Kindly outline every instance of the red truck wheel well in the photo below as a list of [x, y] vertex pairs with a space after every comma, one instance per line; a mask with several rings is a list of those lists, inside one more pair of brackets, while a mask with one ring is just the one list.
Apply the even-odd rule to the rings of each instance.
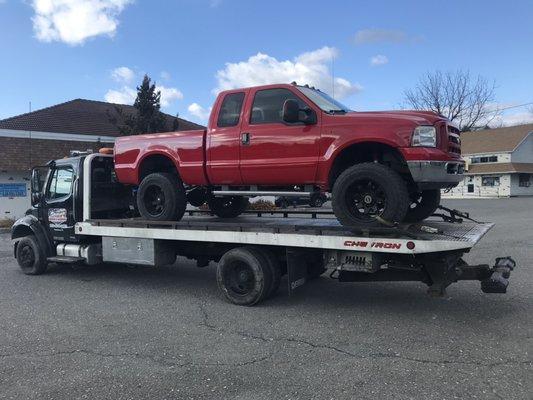
[[178, 170], [173, 162], [169, 157], [159, 154], [154, 154], [156, 155], [151, 155], [142, 160], [139, 167], [139, 184], [143, 178], [152, 173], [159, 172], [170, 173], [175, 174], [179, 176]]
[[351, 145], [344, 149], [336, 156], [329, 174], [329, 187], [332, 189], [336, 179], [346, 169], [356, 164], [367, 162], [377, 162], [388, 165], [399, 173], [403, 173], [408, 171], [405, 160], [399, 151], [394, 147], [378, 142], [364, 142]]

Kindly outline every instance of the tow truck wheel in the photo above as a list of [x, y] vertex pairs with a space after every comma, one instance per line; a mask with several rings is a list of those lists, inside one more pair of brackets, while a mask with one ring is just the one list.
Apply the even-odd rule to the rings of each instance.
[[410, 206], [404, 219], [405, 222], [409, 222], [413, 223], [422, 221], [427, 218], [431, 216], [436, 210], [440, 204], [441, 200], [441, 193], [439, 189], [429, 190], [423, 191], [415, 196]]
[[259, 247], [253, 249], [261, 253], [265, 259], [272, 275], [272, 282], [267, 296], [268, 298], [276, 294], [280, 286], [282, 273], [281, 272], [281, 266], [279, 261], [275, 254], [270, 250]]
[[34, 235], [30, 235], [23, 238], [18, 242], [16, 252], [16, 258], [19, 265], [24, 274], [31, 275], [38, 275], [44, 273], [47, 268], [47, 264], [45, 256], [39, 246], [37, 240]]
[[332, 193], [332, 207], [335, 215], [342, 225], [349, 227], [374, 227], [382, 225], [377, 217], [389, 222], [401, 222], [404, 218], [410, 203], [406, 182], [396, 172], [387, 166], [376, 163], [363, 163], [351, 167], [342, 172], [335, 182]]
[[184, 215], [187, 203], [185, 190], [181, 181], [177, 176], [169, 173], [153, 173], [146, 176], [142, 181], [137, 192], [137, 206], [142, 217], [146, 219], [160, 221], [171, 221], [180, 220]]
[[207, 202], [210, 210], [217, 216], [221, 218], [234, 218], [238, 216], [244, 212], [248, 206], [249, 202], [248, 198], [240, 196], [226, 196], [224, 197], [211, 197]]
[[239, 305], [251, 306], [267, 298], [270, 292], [273, 278], [271, 270], [267, 260], [260, 251], [253, 248], [245, 247], [231, 249], [223, 255], [217, 266], [217, 281], [219, 288], [230, 302]]

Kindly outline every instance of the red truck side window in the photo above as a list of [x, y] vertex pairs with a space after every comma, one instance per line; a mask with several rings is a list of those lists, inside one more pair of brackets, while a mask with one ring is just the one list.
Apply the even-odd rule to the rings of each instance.
[[217, 127], [228, 127], [235, 126], [239, 124], [240, 115], [243, 103], [244, 97], [245, 95], [243, 91], [238, 93], [231, 93], [225, 96], [220, 109], [217, 122]]
[[302, 109], [309, 107], [306, 104], [289, 90], [285, 89], [267, 89], [265, 90], [261, 90], [256, 93], [254, 98], [250, 120], [250, 124], [281, 123], [283, 122], [282, 114], [284, 102], [289, 99], [297, 101]]

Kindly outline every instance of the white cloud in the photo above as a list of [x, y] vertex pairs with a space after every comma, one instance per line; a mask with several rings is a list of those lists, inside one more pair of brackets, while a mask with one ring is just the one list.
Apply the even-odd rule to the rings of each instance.
[[189, 114], [197, 118], [201, 121], [203, 122], [208, 120], [210, 114], [211, 108], [210, 109], [206, 109], [197, 103], [193, 103], [188, 106], [188, 110]]
[[164, 86], [156, 86], [156, 90], [160, 91], [161, 93], [161, 107], [165, 108], [167, 107], [176, 100], [180, 100], [183, 99], [183, 95], [181, 91], [177, 89], [172, 87], [168, 88]]
[[387, 64], [389, 61], [388, 57], [384, 55], [376, 55], [372, 57], [371, 56], [370, 62], [371, 66], [378, 66]]
[[[292, 60], [284, 60], [280, 61], [273, 57], [262, 53], [249, 57], [248, 60], [235, 63], [226, 63], [225, 68], [216, 72], [218, 85], [213, 92], [217, 93], [221, 91], [235, 88], [277, 83], [288, 83], [295, 81], [301, 84], [309, 84], [327, 92], [332, 92], [332, 80], [329, 66], [333, 58], [337, 57], [338, 52], [335, 48], [323, 47], [323, 48], [301, 54]], [[335, 78], [335, 97], [342, 98], [363, 90], [359, 84], [351, 82], [344, 78]]]
[[[133, 104], [137, 96], [137, 90], [129, 86], [124, 86], [120, 89], [116, 90], [114, 89], [108, 90], [104, 97], [107, 102], [121, 104]], [[156, 90], [161, 91], [161, 96], [160, 103], [162, 108], [166, 108], [170, 106], [175, 100], [183, 99], [183, 95], [181, 91], [176, 88], [168, 88], [164, 86], [156, 86]]]
[[133, 104], [137, 95], [137, 91], [133, 88], [127, 86], [123, 86], [120, 90], [110, 90], [106, 93], [104, 97], [107, 102], [121, 104]]
[[35, 14], [32, 19], [34, 31], [38, 40], [45, 42], [61, 41], [71, 45], [78, 45], [83, 43], [89, 38], [101, 35], [113, 36], [116, 31], [118, 24], [117, 17], [128, 4], [134, 0], [33, 0], [32, 4]]
[[171, 74], [167, 71], [161, 71], [160, 75], [161, 77], [161, 79], [166, 80], [170, 80], [171, 78]]
[[423, 40], [421, 37], [413, 37], [409, 36], [406, 32], [399, 30], [375, 29], [364, 29], [356, 32], [354, 39], [355, 44], [361, 45], [364, 44], [387, 43], [396, 43], [394, 44], [409, 42], [415, 42]]
[[114, 69], [111, 73], [112, 78], [116, 81], [119, 82], [130, 83], [135, 77], [135, 72], [131, 69], [127, 67], [123, 66], [124, 67], [119, 67]]

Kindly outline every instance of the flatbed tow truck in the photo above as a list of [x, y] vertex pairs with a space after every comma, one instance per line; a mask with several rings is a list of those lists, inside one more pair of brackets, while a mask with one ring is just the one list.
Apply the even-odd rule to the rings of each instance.
[[[32, 208], [11, 228], [15, 257], [24, 273], [34, 275], [44, 273], [49, 263], [80, 263], [91, 265], [110, 262], [137, 265], [159, 266], [173, 264], [179, 255], [196, 260], [198, 267], [205, 267], [212, 261], [217, 263], [217, 281], [219, 289], [230, 302], [241, 305], [254, 305], [274, 295], [279, 288], [282, 276], [286, 274], [289, 295], [307, 282], [329, 270], [331, 277], [341, 282], [414, 281], [427, 283], [429, 295], [442, 296], [449, 285], [460, 280], [479, 280], [484, 293], [506, 293], [510, 274], [516, 263], [509, 257], [497, 258], [494, 266], [484, 265], [469, 265], [461, 258], [492, 228], [494, 224], [474, 222], [467, 214], [445, 209], [449, 214], [439, 214], [444, 221], [429, 220], [413, 225], [385, 225], [381, 228], [349, 230], [341, 226], [330, 212], [289, 210], [267, 211], [249, 211], [235, 219], [221, 219], [209, 215], [209, 211], [190, 210], [181, 221], [151, 221], [139, 219], [132, 205], [131, 189], [118, 183], [114, 176], [113, 156], [109, 155], [79, 153], [67, 158], [54, 161], [32, 170]], [[47, 169], [46, 174], [41, 174], [42, 167]]]

